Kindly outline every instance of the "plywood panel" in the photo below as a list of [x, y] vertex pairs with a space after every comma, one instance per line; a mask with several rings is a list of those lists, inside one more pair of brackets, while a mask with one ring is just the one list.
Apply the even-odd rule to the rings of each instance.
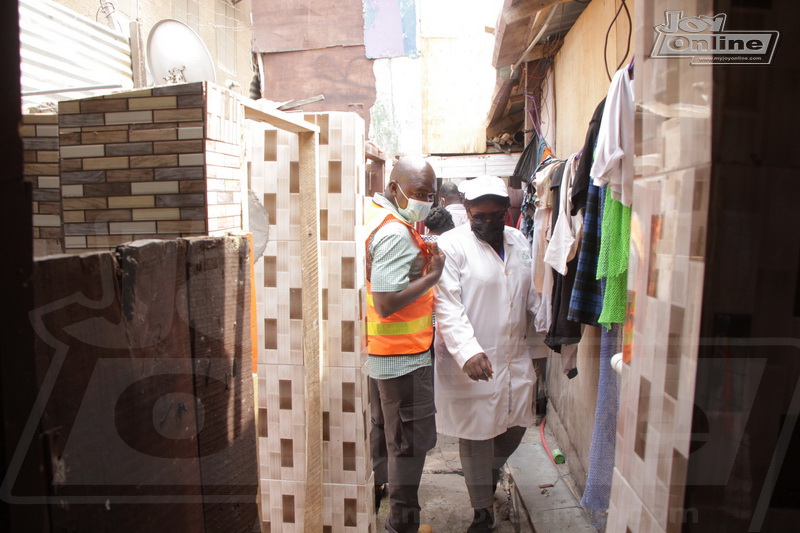
[[[365, 120], [368, 129], [369, 111], [375, 102], [376, 94], [372, 61], [365, 58], [365, 48], [361, 45], [329, 48], [318, 50], [307, 50], [263, 55], [265, 92], [264, 97], [276, 101], [299, 100], [322, 94], [326, 99], [302, 106], [302, 112], [339, 111], [355, 112]], [[326, 144], [322, 138], [321, 144]]]
[[33, 326], [37, 331], [36, 359], [45, 403], [41, 423], [52, 468], [49, 493], [66, 504], [51, 507], [51, 520], [56, 530], [119, 531], [128, 528], [204, 532], [202, 508], [199, 504], [200, 477], [193, 392], [184, 277], [185, 243], [163, 242], [120, 250], [119, 262], [111, 253], [45, 259], [35, 263], [34, 285], [38, 287]]
[[[557, 95], [555, 115], [558, 125], [555, 142], [556, 155], [565, 158], [582, 147], [589, 122], [598, 103], [606, 96], [610, 82], [607, 76], [603, 57], [606, 32], [615, 14], [618, 3], [612, 0], [594, 0], [586, 8], [564, 39], [564, 44], [555, 57], [555, 91]], [[609, 36], [608, 49], [609, 72], [613, 75], [618, 64], [624, 59], [628, 60], [633, 53], [633, 36], [629, 58], [622, 57], [625, 51], [625, 39], [627, 35], [627, 20], [623, 11], [615, 24], [617, 31], [612, 30]], [[633, 17], [634, 7], [629, 1], [628, 6]]]
[[362, 8], [362, 0], [332, 0], [324, 2], [299, 2], [295, 0], [253, 0], [252, 6], [254, 41], [255, 50], [259, 52], [278, 52], [317, 49], [336, 46], [348, 46], [364, 44]]

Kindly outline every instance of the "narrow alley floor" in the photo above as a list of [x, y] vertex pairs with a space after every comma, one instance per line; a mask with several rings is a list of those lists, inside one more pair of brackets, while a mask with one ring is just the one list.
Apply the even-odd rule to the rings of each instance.
[[[434, 533], [465, 533], [472, 520], [472, 512], [460, 462], [458, 451], [458, 439], [439, 435], [436, 447], [428, 453], [419, 493], [422, 506], [422, 523], [430, 525]], [[512, 500], [506, 470], [503, 481], [497, 492], [495, 502], [496, 522], [495, 533], [513, 533], [519, 531], [531, 531], [523, 525], [522, 529], [517, 529], [514, 518], [520, 511], [509, 504]], [[518, 452], [539, 442], [539, 426], [531, 426], [526, 432]], [[384, 521], [388, 512], [388, 498], [383, 499], [377, 521], [377, 532], [384, 532]], [[559, 473], [574, 492], [574, 484], [570, 478], [566, 465], [559, 465]], [[545, 426], [545, 437], [551, 448], [559, 446]]]

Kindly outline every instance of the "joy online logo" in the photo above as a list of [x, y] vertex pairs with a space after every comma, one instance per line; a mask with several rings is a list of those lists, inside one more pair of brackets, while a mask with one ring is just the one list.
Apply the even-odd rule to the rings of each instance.
[[683, 11], [666, 11], [665, 15], [666, 23], [655, 27], [657, 35], [650, 57], [658, 58], [692, 57], [691, 65], [706, 64], [770, 64], [779, 36], [779, 31], [724, 31], [727, 15], [723, 13], [711, 17], [702, 15], [689, 17], [683, 17]]

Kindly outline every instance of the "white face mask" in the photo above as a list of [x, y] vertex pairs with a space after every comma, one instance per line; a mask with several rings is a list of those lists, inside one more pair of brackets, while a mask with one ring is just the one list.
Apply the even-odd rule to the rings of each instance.
[[408, 202], [406, 208], [400, 208], [398, 205], [398, 212], [411, 222], [413, 223], [423, 221], [427, 216], [434, 202], [424, 202], [411, 198], [409, 198], [398, 184], [398, 189]]

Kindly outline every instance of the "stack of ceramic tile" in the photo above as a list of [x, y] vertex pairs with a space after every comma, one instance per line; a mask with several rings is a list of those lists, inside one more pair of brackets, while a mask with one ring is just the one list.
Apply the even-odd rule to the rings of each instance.
[[24, 153], [24, 177], [32, 183], [33, 209], [33, 239], [34, 253], [36, 257], [63, 252], [62, 234], [61, 201], [59, 170], [58, 116], [54, 114], [32, 114], [23, 116], [23, 122], [20, 131]]
[[[206, 219], [206, 169], [207, 145], [214, 147], [213, 154], [229, 147], [220, 146], [205, 137], [206, 115], [225, 115], [224, 110], [207, 109], [207, 84], [193, 83], [133, 91], [86, 99], [59, 102], [61, 192], [63, 205], [65, 248], [67, 253], [106, 248], [139, 238], [170, 238], [207, 234], [211, 225]], [[225, 91], [209, 87], [208, 92]]]
[[245, 143], [244, 138], [244, 121], [243, 108], [235, 94], [223, 88], [208, 84], [206, 95], [206, 121], [205, 154], [207, 214], [208, 231], [210, 235], [221, 235], [231, 231], [239, 231], [242, 227], [242, 184], [247, 175], [244, 166]]
[[[369, 419], [367, 376], [362, 372], [362, 326], [363, 246], [357, 241], [356, 224], [361, 222], [364, 184], [364, 121], [354, 113], [305, 115], [305, 119], [320, 126], [319, 160], [320, 236], [320, 279], [322, 316], [323, 398], [324, 523], [326, 531], [374, 532], [373, 485], [368, 435]], [[271, 217], [270, 240], [263, 260], [257, 263], [256, 279], [261, 281], [257, 292], [259, 329], [259, 453], [261, 488], [261, 513], [266, 530], [287, 532], [302, 531], [305, 505], [305, 435], [306, 421], [302, 340], [302, 297], [300, 243], [300, 201], [297, 135], [249, 123], [250, 185], [262, 200]]]

